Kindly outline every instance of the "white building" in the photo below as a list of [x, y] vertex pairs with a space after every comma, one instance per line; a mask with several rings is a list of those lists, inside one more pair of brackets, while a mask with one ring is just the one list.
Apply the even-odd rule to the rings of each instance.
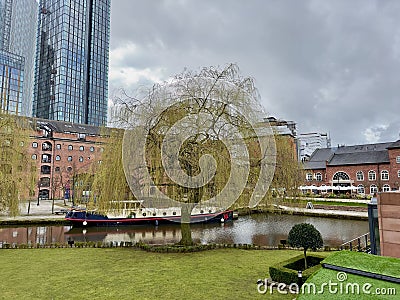
[[298, 135], [298, 146], [299, 152], [298, 156], [300, 161], [308, 161], [308, 160], [313, 152], [317, 149], [326, 148], [330, 148], [331, 146], [331, 142], [330, 138], [327, 133], [303, 133]]

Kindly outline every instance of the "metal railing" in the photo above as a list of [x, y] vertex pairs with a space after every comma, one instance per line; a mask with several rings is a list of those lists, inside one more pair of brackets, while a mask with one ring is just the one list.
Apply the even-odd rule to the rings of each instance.
[[370, 239], [370, 234], [369, 232], [365, 234], [364, 234], [340, 245], [339, 248], [341, 250], [346, 250], [362, 252], [370, 252], [370, 244], [371, 246]]

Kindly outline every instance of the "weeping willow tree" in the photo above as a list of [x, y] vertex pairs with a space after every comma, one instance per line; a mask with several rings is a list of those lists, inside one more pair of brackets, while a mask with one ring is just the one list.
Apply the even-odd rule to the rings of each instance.
[[7, 213], [12, 216], [20, 215], [20, 202], [23, 198], [27, 198], [32, 195], [35, 183], [34, 179], [35, 167], [27, 157], [27, 146], [29, 142], [29, 123], [27, 119], [4, 113], [0, 115], [0, 210]]
[[96, 165], [93, 163], [91, 172], [81, 175], [83, 186], [81, 189], [81, 195], [84, 190], [91, 192], [87, 194], [88, 206], [96, 208], [101, 212], [105, 213], [113, 209], [121, 209], [121, 200], [129, 200], [134, 198], [126, 181], [122, 161], [122, 154], [123, 130], [114, 128], [102, 128], [102, 136], [107, 136], [106, 141], [102, 146], [103, 150], [100, 163]]
[[118, 109], [114, 110], [114, 119], [126, 128], [123, 146], [123, 163], [128, 182], [136, 198], [150, 197], [147, 207], [181, 207], [181, 220], [182, 244], [188, 245], [192, 243], [190, 227], [192, 210], [196, 207], [217, 207], [221, 211], [233, 205], [246, 192], [247, 204], [254, 207], [264, 195], [273, 177], [275, 154], [275, 148], [272, 131], [268, 126], [260, 127], [256, 126], [265, 116], [252, 78], [241, 76], [237, 65], [231, 64], [224, 68], [205, 68], [199, 71], [186, 71], [174, 77], [171, 81], [156, 85], [137, 98], [124, 95], [116, 101]]

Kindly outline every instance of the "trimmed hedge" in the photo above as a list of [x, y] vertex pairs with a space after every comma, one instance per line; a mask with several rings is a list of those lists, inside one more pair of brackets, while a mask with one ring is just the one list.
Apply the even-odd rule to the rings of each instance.
[[[278, 264], [269, 267], [269, 273], [272, 280], [276, 282], [289, 284], [298, 282], [298, 271], [304, 268], [304, 255], [300, 255], [287, 260], [283, 261]], [[302, 272], [302, 281], [304, 282], [314, 273], [321, 268], [320, 262], [324, 259], [324, 257], [314, 254], [307, 256], [307, 261], [308, 265], [313, 265]]]

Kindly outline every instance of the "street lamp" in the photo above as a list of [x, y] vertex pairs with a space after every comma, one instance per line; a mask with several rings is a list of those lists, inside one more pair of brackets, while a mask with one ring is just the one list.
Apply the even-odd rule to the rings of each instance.
[[302, 285], [302, 271], [300, 270], [299, 269], [297, 274], [298, 276], [298, 286], [301, 287]]

